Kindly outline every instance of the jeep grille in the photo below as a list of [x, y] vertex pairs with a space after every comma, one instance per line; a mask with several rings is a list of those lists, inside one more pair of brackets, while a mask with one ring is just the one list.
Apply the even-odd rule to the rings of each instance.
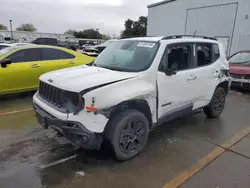
[[79, 98], [77, 93], [63, 90], [56, 87], [50, 85], [44, 82], [40, 81], [39, 92], [40, 97], [51, 104], [60, 108], [64, 108], [69, 112], [73, 112], [77, 106], [79, 101]]

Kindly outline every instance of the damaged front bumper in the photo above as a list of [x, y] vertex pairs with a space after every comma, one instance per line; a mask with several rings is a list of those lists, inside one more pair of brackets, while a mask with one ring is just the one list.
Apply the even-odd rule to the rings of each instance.
[[50, 114], [44, 110], [35, 103], [33, 103], [33, 105], [35, 113], [37, 120], [42, 127], [46, 129], [50, 127], [58, 132], [62, 134], [75, 145], [79, 146], [85, 149], [92, 150], [96, 150], [100, 149], [103, 138], [102, 134], [89, 131], [85, 126], [78, 122], [70, 121], [66, 120], [62, 120]]

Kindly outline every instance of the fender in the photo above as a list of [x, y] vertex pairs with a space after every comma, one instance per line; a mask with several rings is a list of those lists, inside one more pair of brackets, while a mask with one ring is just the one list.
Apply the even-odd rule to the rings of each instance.
[[143, 78], [137, 78], [139, 77], [135, 78], [134, 78], [122, 81], [105, 86], [91, 91], [82, 96], [84, 97], [85, 102], [85, 106], [89, 106], [93, 105], [98, 109], [96, 110], [108, 109], [113, 107], [123, 102], [128, 101], [139, 99], [140, 100], [145, 100], [148, 104], [150, 108], [152, 115], [152, 119], [154, 123], [156, 120], [156, 99], [157, 97], [155, 85], [153, 82], [148, 81]]

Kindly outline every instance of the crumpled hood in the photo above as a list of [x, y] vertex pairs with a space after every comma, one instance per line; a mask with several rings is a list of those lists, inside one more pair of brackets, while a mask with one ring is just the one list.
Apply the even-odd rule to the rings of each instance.
[[243, 75], [247, 74], [250, 74], [250, 65], [230, 65], [230, 73], [237, 74], [245, 74]]
[[137, 77], [138, 73], [123, 72], [117, 71], [113, 71], [111, 70], [98, 67], [83, 65], [84, 66], [79, 66], [55, 71], [44, 74], [40, 77], [40, 80], [56, 87], [62, 89], [69, 91], [78, 92], [82, 91], [86, 89], [105, 84], [115, 82], [121, 80]]

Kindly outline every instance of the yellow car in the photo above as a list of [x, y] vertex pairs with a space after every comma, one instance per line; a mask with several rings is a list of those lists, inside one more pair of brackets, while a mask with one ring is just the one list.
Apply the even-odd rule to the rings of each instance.
[[55, 70], [65, 68], [76, 66], [89, 63], [94, 60], [94, 58], [82, 54], [65, 48], [58, 47], [52, 46], [32, 45], [28, 46], [14, 47], [10, 47], [0, 50], [0, 94], [6, 94], [27, 91], [31, 91], [37, 89], [39, 84], [39, 77], [44, 73]]

